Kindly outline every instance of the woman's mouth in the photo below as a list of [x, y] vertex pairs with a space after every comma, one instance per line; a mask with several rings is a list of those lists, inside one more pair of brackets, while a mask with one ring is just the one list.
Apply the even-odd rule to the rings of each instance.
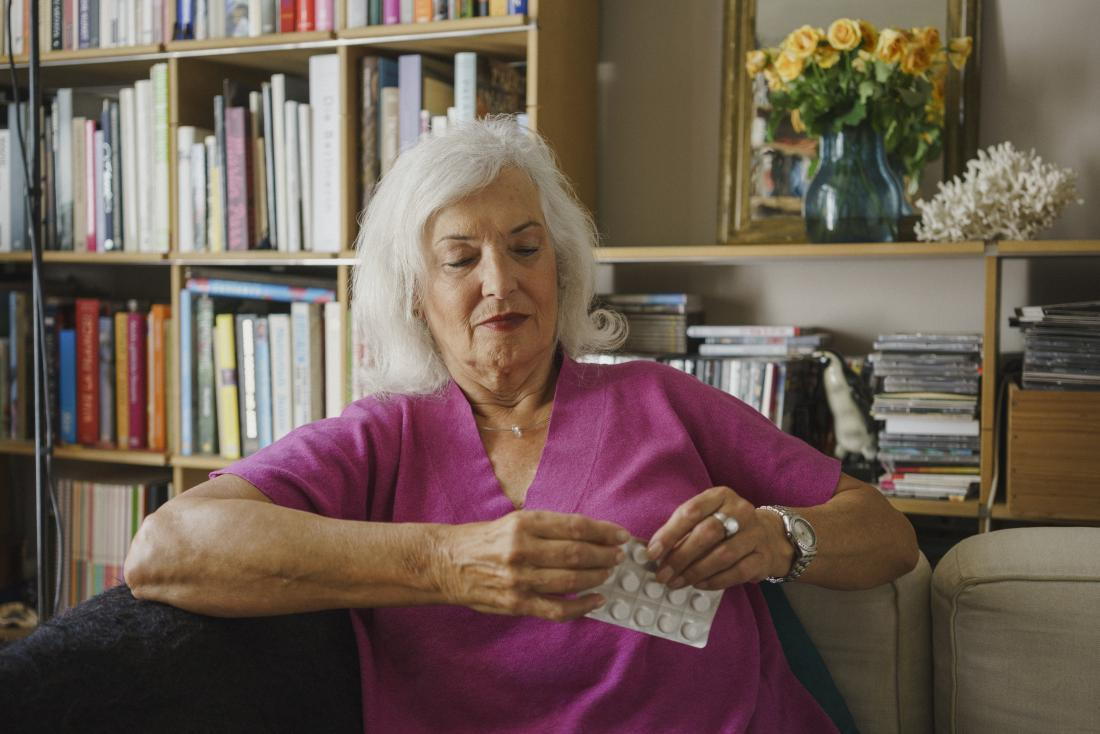
[[512, 312], [495, 315], [482, 321], [477, 325], [496, 331], [507, 331], [520, 327], [527, 319], [528, 315]]

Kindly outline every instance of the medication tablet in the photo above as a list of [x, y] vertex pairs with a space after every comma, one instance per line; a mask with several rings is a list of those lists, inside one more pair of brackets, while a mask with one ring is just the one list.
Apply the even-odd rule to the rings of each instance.
[[706, 646], [712, 622], [717, 612], [722, 592], [704, 591], [689, 587], [672, 590], [656, 580], [653, 574], [655, 563], [648, 559], [645, 542], [631, 540], [621, 546], [625, 557], [604, 583], [587, 591], [602, 593], [608, 601], [604, 606], [585, 615], [592, 619], [675, 642], [701, 648]]

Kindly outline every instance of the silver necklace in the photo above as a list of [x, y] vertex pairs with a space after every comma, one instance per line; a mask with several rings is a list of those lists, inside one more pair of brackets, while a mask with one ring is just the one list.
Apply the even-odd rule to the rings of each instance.
[[547, 424], [551, 418], [548, 417], [540, 422], [530, 426], [522, 427], [514, 424], [509, 427], [491, 427], [478, 425], [479, 429], [484, 431], [501, 432], [505, 431], [510, 432], [516, 438], [522, 438], [523, 432], [533, 430]]

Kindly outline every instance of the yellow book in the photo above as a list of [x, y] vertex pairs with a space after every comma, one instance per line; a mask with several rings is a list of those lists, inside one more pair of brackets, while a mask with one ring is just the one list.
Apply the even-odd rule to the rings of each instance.
[[128, 319], [126, 310], [114, 313], [115, 355], [115, 366], [116, 374], [115, 385], [116, 409], [117, 447], [125, 449], [129, 444], [129, 398], [128, 394], [129, 384], [128, 351]]
[[214, 341], [214, 353], [217, 389], [216, 394], [216, 405], [218, 425], [219, 452], [222, 457], [229, 459], [241, 458], [235, 347], [235, 323], [233, 314], [217, 314], [215, 318]]

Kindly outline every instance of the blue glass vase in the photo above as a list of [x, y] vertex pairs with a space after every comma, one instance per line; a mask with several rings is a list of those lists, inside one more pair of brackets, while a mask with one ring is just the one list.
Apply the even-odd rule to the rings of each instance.
[[864, 242], [891, 242], [897, 240], [899, 219], [902, 212], [903, 193], [900, 182], [888, 164], [882, 137], [868, 124], [823, 134], [819, 148], [819, 165], [803, 199], [803, 214], [809, 241], [816, 243]]

